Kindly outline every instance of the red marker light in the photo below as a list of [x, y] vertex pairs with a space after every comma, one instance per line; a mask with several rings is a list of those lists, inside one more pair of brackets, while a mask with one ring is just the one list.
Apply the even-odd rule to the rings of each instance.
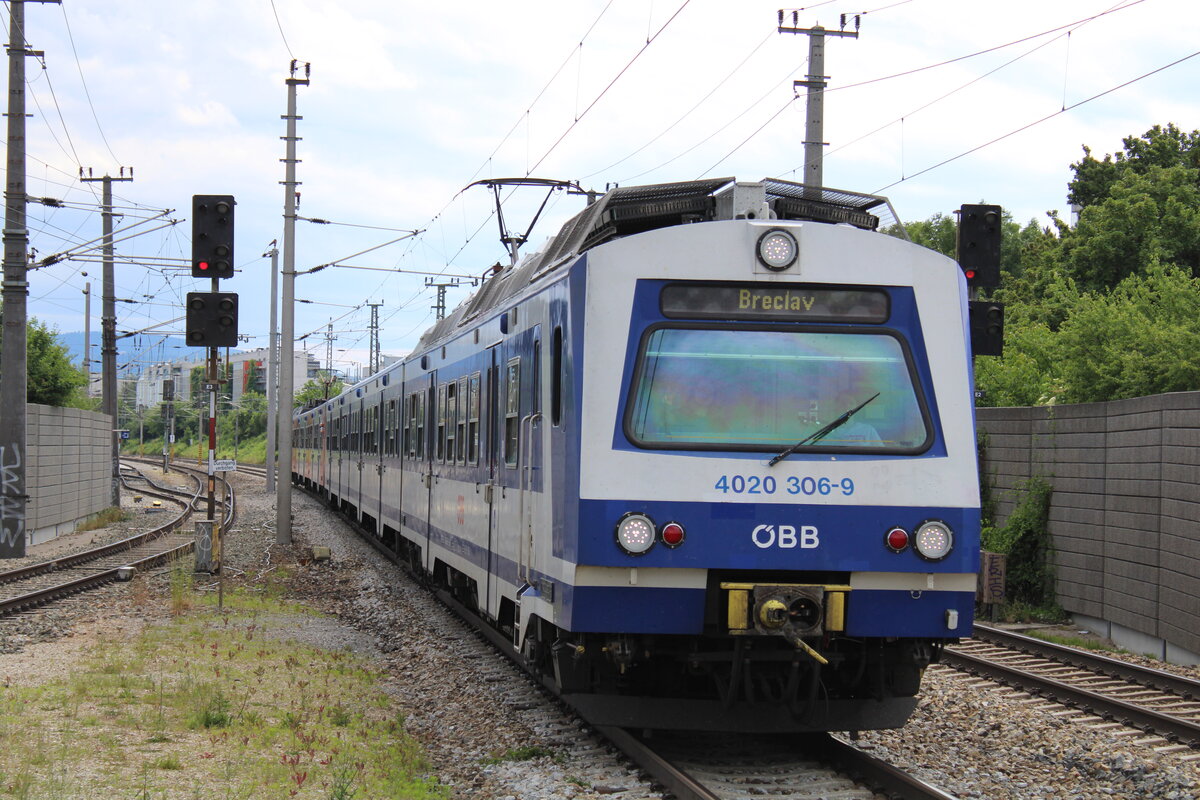
[[685, 534], [682, 526], [674, 522], [670, 522], [662, 528], [661, 535], [662, 540], [665, 545], [671, 548], [677, 547], [684, 542]]
[[885, 540], [887, 546], [894, 552], [901, 552], [908, 546], [909, 540], [909, 534], [902, 528], [896, 527], [888, 531]]
[[198, 267], [200, 270], [207, 271], [209, 268], [209, 263], [206, 261], [202, 261], [198, 263]]

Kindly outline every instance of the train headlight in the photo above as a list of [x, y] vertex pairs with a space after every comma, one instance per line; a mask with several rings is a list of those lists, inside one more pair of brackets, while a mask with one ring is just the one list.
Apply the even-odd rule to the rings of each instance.
[[921, 524], [917, 529], [913, 537], [913, 544], [917, 553], [923, 558], [930, 561], [938, 561], [944, 559], [951, 551], [953, 547], [953, 533], [946, 523], [936, 520], [931, 520]]
[[654, 523], [644, 514], [630, 512], [621, 518], [616, 527], [616, 539], [619, 546], [627, 553], [633, 555], [640, 555], [645, 553], [654, 545], [656, 538], [656, 529]]
[[796, 262], [798, 254], [798, 244], [795, 238], [790, 232], [779, 229], [774, 229], [766, 232], [759, 239], [757, 245], [757, 256], [760, 262], [768, 269], [775, 271], [782, 271], [787, 269]]

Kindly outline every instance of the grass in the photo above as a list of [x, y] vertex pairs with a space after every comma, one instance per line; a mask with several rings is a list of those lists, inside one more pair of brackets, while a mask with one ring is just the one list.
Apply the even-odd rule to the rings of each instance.
[[497, 764], [505, 762], [516, 762], [532, 760], [544, 757], [555, 757], [555, 753], [551, 750], [540, 746], [526, 745], [508, 750], [484, 761], [485, 764]]
[[1099, 640], [1076, 636], [1062, 635], [1035, 629], [1023, 631], [1026, 635], [1056, 644], [1095, 651], [1104, 652], [1123, 653], [1127, 655], [1128, 651], [1105, 640]]
[[[239, 439], [235, 448], [232, 436], [219, 438], [216, 455], [217, 459], [235, 459], [235, 450], [238, 463], [261, 465], [265, 463], [266, 451], [266, 438], [264, 434], [259, 436]], [[172, 447], [173, 461], [188, 461], [206, 463], [208, 452], [207, 437], [188, 445], [186, 439], [178, 440]], [[162, 454], [163, 438], [148, 439], [142, 444], [132, 440], [125, 441], [120, 451], [125, 454], [154, 457]]]
[[76, 526], [76, 532], [84, 532], [106, 527], [129, 518], [128, 514], [124, 512], [118, 507], [113, 506], [105, 509], [87, 518]]
[[349, 652], [322, 650], [282, 638], [297, 625], [298, 606], [280, 600], [272, 591], [228, 593], [223, 611], [193, 595], [191, 585], [173, 577], [170, 590], [173, 615], [168, 623], [147, 628], [134, 640], [103, 640], [65, 677], [30, 686], [11, 685], [0, 691], [0, 798], [260, 798], [445, 798], [448, 792], [432, 778], [422, 749], [404, 730], [403, 718], [369, 664]]

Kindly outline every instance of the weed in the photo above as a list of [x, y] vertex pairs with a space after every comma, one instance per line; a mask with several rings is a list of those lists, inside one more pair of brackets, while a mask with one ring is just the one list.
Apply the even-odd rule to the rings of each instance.
[[[1075, 636], [1064, 636], [1034, 629], [1024, 632], [1028, 635], [1052, 643], [1076, 648], [1104, 652], [1127, 653], [1130, 652], [1105, 640], [1098, 640]], [[1157, 656], [1151, 653], [1150, 658], [1156, 658]]]
[[[198, 693], [198, 706], [194, 709], [189, 721], [189, 728], [223, 728], [230, 724], [231, 718], [229, 713], [230, 703], [219, 688], [211, 693], [204, 691]], [[207, 684], [204, 688], [212, 689]]]
[[174, 753], [169, 753], [156, 760], [153, 765], [156, 769], [167, 770], [181, 770], [183, 765], [178, 755]]
[[130, 515], [123, 511], [118, 507], [113, 506], [105, 509], [87, 518], [76, 526], [76, 532], [84, 532], [107, 527], [112, 524], [126, 520]]
[[505, 762], [519, 762], [554, 756], [553, 751], [543, 747], [532, 745], [526, 745], [512, 748], [497, 756], [485, 760], [484, 764], [497, 764]]
[[330, 723], [339, 727], [345, 727], [350, 724], [353, 718], [350, 711], [339, 705], [326, 709], [326, 716]]
[[172, 616], [178, 617], [192, 608], [193, 600], [194, 577], [188, 560], [182, 557], [174, 560], [170, 569], [170, 608]]
[[363, 762], [359, 762], [352, 764], [341, 764], [334, 768], [329, 788], [329, 800], [351, 800], [357, 792], [356, 784], [361, 780], [365, 766]]

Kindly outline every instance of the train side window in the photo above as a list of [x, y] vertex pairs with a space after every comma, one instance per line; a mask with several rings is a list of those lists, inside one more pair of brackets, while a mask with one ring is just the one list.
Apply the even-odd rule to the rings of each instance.
[[458, 416], [458, 401], [457, 386], [455, 382], [448, 382], [446, 392], [447, 403], [445, 429], [446, 442], [445, 451], [445, 459], [447, 463], [454, 463], [456, 459], [456, 427]]
[[531, 368], [530, 384], [531, 392], [531, 412], [537, 412], [541, 411], [540, 375], [541, 375], [541, 355], [542, 355], [540, 338], [534, 341], [534, 347]]
[[402, 421], [401, 419], [402, 433], [400, 455], [407, 457], [413, 456], [412, 443], [412, 407], [414, 398], [412, 394], [403, 398], [402, 411]]
[[504, 459], [506, 466], [516, 466], [518, 461], [519, 432], [520, 422], [520, 357], [509, 360], [507, 364], [505, 382]]
[[385, 455], [390, 456], [396, 455], [397, 426], [397, 403], [394, 398], [388, 402], [384, 426], [384, 447]]
[[436, 442], [436, 459], [440, 462], [445, 460], [446, 442], [447, 388], [445, 383], [438, 386], [436, 417], [437, 417]]
[[476, 373], [470, 377], [468, 396], [468, 421], [467, 430], [468, 452], [467, 457], [470, 464], [475, 465], [479, 464], [479, 451], [480, 435], [479, 426], [481, 402], [480, 394], [481, 382], [481, 373]]
[[551, 421], [554, 426], [559, 426], [562, 420], [563, 382], [563, 332], [561, 326], [555, 326], [552, 338], [551, 389]]
[[456, 460], [459, 464], [466, 464], [467, 438], [466, 431], [467, 427], [468, 405], [467, 387], [468, 382], [466, 377], [459, 379], [457, 387], [457, 410], [456, 439], [457, 443]]
[[416, 395], [416, 457], [424, 460], [426, 451], [426, 412], [427, 406], [426, 399], [427, 395], [425, 389]]

